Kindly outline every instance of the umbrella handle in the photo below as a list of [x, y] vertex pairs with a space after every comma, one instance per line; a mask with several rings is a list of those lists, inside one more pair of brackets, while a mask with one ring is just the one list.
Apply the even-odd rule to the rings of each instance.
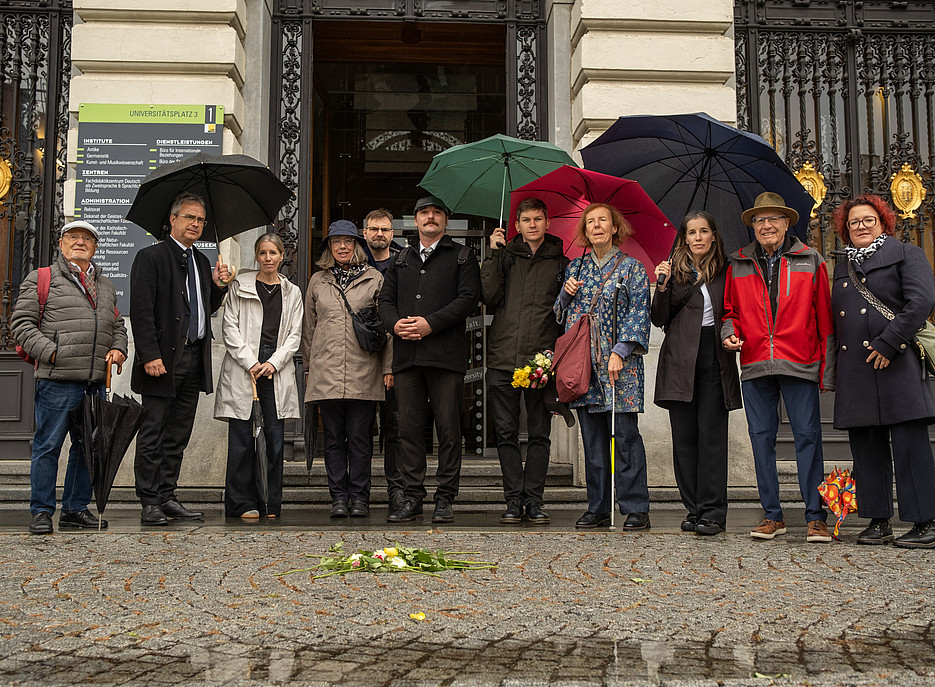
[[252, 392], [252, 401], [259, 401], [257, 389], [256, 381], [252, 375], [250, 375], [251, 380]]
[[109, 362], [106, 366], [106, 379], [105, 383], [106, 395], [108, 399], [110, 398], [112, 385], [112, 372], [113, 364]]

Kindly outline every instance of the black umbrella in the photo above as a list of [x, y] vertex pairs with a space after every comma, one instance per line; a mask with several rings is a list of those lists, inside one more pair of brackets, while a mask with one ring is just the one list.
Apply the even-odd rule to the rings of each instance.
[[[112, 398], [102, 398], [97, 394], [87, 393], [78, 406], [70, 411], [70, 421], [77, 430], [78, 439], [88, 469], [99, 514], [104, 512], [120, 465], [141, 424], [146, 411], [139, 403], [132, 398], [116, 395]], [[110, 366], [108, 367], [106, 396], [110, 397]]]
[[260, 499], [268, 510], [269, 498], [268, 475], [269, 465], [264, 427], [264, 419], [257, 391], [256, 380], [251, 376], [253, 399], [251, 417], [253, 436], [255, 440], [255, 451], [258, 479], [257, 481]]
[[315, 451], [315, 446], [318, 434], [318, 404], [315, 402], [309, 402], [304, 404], [304, 433], [306, 464], [308, 473], [309, 483], [311, 485], [311, 479], [310, 472], [313, 464]]
[[180, 161], [160, 166], [148, 175], [139, 189], [126, 218], [154, 235], [158, 239], [164, 239], [167, 234], [169, 210], [172, 202], [179, 193], [189, 192], [205, 197], [207, 220], [203, 240], [217, 242], [252, 228], [272, 223], [282, 207], [294, 194], [262, 163], [246, 155], [209, 155], [199, 153]]
[[754, 234], [740, 222], [741, 213], [752, 206], [757, 195], [765, 191], [777, 192], [799, 215], [799, 222], [789, 229], [802, 240], [806, 240], [809, 217], [814, 201], [769, 143], [759, 136], [723, 124], [704, 113], [667, 116], [623, 116], [591, 144], [581, 150], [585, 168], [603, 173], [638, 181], [667, 217], [677, 224], [691, 210], [706, 210], [717, 219], [728, 252], [752, 242]]

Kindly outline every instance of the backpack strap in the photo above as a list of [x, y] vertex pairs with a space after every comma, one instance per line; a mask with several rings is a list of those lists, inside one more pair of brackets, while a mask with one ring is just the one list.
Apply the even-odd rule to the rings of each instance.
[[458, 265], [462, 265], [465, 264], [471, 255], [471, 248], [467, 245], [463, 245], [460, 250], [457, 261]]
[[51, 266], [38, 268], [38, 293], [39, 311], [38, 326], [40, 326], [50, 291], [51, 275]]
[[401, 249], [397, 255], [394, 263], [393, 264], [398, 267], [403, 268], [407, 267], [407, 262], [409, 255], [412, 251], [411, 247], [407, 245]]

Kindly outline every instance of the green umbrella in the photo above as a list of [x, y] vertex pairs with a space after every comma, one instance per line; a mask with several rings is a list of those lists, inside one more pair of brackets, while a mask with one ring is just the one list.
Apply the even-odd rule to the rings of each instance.
[[501, 227], [504, 214], [509, 211], [511, 191], [565, 165], [577, 166], [567, 153], [552, 143], [522, 140], [498, 134], [476, 142], [455, 146], [437, 154], [419, 185], [445, 202], [452, 211], [489, 217], [499, 216]]

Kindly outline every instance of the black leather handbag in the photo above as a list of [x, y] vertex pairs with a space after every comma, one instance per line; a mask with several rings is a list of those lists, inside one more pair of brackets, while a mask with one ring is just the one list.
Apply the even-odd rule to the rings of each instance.
[[359, 344], [362, 349], [369, 352], [379, 352], [385, 345], [387, 340], [386, 331], [379, 317], [376, 307], [372, 306], [361, 309], [357, 312], [353, 311], [342, 289], [336, 286], [351, 317], [355, 333]]

